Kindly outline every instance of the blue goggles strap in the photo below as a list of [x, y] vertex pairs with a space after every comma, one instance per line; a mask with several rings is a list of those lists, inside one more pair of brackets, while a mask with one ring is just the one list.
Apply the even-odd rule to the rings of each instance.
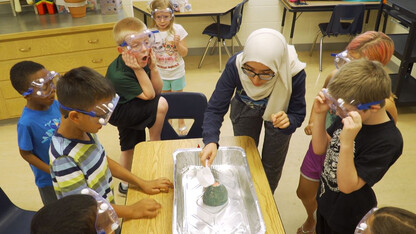
[[61, 109], [68, 111], [75, 111], [88, 115], [92, 117], [96, 117], [97, 116], [95, 112], [93, 111], [88, 112], [81, 110], [68, 107], [64, 106], [61, 104], [59, 104]]
[[29, 88], [28, 91], [25, 92], [21, 95], [23, 96], [27, 96], [33, 93], [34, 89], [33, 91], [33, 88]]
[[381, 101], [376, 101], [363, 104], [358, 104], [357, 107], [358, 110], [365, 110], [370, 109], [371, 106], [374, 105], [380, 104], [383, 100], [379, 100]]

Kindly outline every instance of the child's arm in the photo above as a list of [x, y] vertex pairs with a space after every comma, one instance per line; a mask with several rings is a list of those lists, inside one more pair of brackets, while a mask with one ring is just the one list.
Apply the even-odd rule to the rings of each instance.
[[142, 189], [145, 193], [150, 194], [157, 194], [161, 192], [169, 192], [169, 188], [173, 188], [173, 185], [169, 179], [163, 177], [155, 180], [150, 180], [150, 181], [139, 178], [113, 160], [107, 157], [108, 165], [111, 172], [113, 176], [131, 184], [135, 185]]
[[50, 174], [50, 172], [49, 165], [45, 163], [39, 158], [34, 155], [31, 151], [26, 151], [19, 149], [20, 154], [25, 161], [39, 169], [49, 174]]
[[131, 54], [127, 52], [123, 52], [122, 55], [123, 61], [125, 62], [126, 66], [130, 67], [134, 72], [139, 83], [142, 89], [142, 93], [137, 96], [139, 98], [145, 100], [152, 100], [155, 96], [156, 95], [151, 81], [145, 71], [139, 64], [136, 58]]
[[175, 35], [174, 38], [174, 44], [176, 48], [176, 49], [181, 56], [181, 57], [185, 57], [186, 56], [188, 52], [188, 48], [187, 47], [185, 38], [181, 40], [179, 35]]
[[356, 136], [360, 130], [362, 126], [362, 122], [360, 114], [355, 111], [350, 112], [348, 117], [344, 118], [342, 121], [344, 125], [340, 135], [340, 149], [337, 170], [337, 179], [338, 187], [340, 191], [347, 194], [355, 191], [361, 188], [366, 183], [358, 175], [355, 167], [354, 160], [354, 140]]
[[326, 153], [327, 146], [330, 138], [326, 131], [325, 126], [326, 114], [329, 108], [325, 101], [325, 97], [321, 90], [316, 97], [314, 101], [313, 108], [314, 115], [312, 129], [312, 144], [314, 153], [318, 155], [322, 155]]
[[161, 208], [161, 205], [153, 199], [147, 198], [139, 201], [131, 205], [125, 206], [127, 205], [120, 205], [112, 204], [112, 206], [116, 212], [119, 218], [131, 219], [148, 218], [152, 218], [157, 216], [158, 215]]

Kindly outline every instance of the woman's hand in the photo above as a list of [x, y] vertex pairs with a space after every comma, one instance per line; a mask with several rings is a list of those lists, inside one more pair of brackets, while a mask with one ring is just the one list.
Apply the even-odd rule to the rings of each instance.
[[284, 111], [279, 111], [278, 113], [274, 114], [271, 115], [271, 119], [274, 127], [277, 128], [283, 129], [287, 128], [290, 124], [290, 121], [287, 115]]
[[[203, 148], [199, 155], [201, 163], [203, 166], [207, 166], [211, 165], [216, 156], [217, 152], [217, 144], [215, 143], [209, 143]], [[207, 158], [208, 160], [208, 165], [205, 165], [205, 162]]]

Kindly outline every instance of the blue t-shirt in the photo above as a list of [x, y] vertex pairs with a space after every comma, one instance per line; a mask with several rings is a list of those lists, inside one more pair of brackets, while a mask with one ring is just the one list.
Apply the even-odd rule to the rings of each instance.
[[[61, 115], [59, 109], [59, 103], [55, 100], [48, 110], [42, 111], [33, 110], [26, 107], [24, 108], [21, 116], [17, 124], [18, 141], [18, 145], [21, 150], [30, 151], [48, 165], [49, 165], [49, 150], [51, 138], [59, 127]], [[50, 174], [39, 169], [32, 165], [30, 165], [35, 177], [35, 183], [40, 188], [47, 186], [52, 186], [52, 180]]]

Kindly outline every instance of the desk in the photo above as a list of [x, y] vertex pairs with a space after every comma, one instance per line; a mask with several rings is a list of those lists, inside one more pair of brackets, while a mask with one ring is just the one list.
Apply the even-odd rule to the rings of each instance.
[[[175, 140], [143, 142], [136, 146], [133, 159], [132, 169], [132, 173], [144, 179], [152, 179], [163, 176], [168, 178], [173, 182], [173, 160], [172, 153], [179, 148], [195, 148], [198, 144], [202, 146], [202, 139]], [[272, 195], [263, 169], [258, 151], [253, 139], [246, 136], [238, 137], [225, 137], [220, 139], [220, 146], [240, 146], [245, 150], [254, 185], [265, 224], [267, 233], [285, 233], [279, 214]], [[148, 195], [129, 188], [126, 201], [126, 206], [145, 198], [153, 198], [159, 202], [162, 206], [161, 212], [156, 218], [151, 219], [128, 220], [123, 223], [122, 230], [122, 234], [139, 233], [162, 233], [164, 234], [172, 232], [172, 222], [173, 200], [174, 193], [172, 190], [168, 193], [163, 193], [155, 195]]]
[[[294, 32], [295, 24], [296, 20], [297, 12], [316, 12], [333, 11], [334, 6], [340, 4], [364, 4], [366, 9], [367, 10], [379, 9], [381, 4], [380, 5], [380, 1], [366, 2], [339, 1], [306, 1], [307, 5], [298, 5], [288, 0], [280, 0], [284, 7], [281, 26], [283, 30], [286, 15], [286, 11], [293, 12], [293, 16], [290, 34], [290, 38], [289, 42], [291, 45]], [[366, 17], [366, 22], [368, 24], [369, 10]], [[329, 18], [328, 21], [329, 23]]]

